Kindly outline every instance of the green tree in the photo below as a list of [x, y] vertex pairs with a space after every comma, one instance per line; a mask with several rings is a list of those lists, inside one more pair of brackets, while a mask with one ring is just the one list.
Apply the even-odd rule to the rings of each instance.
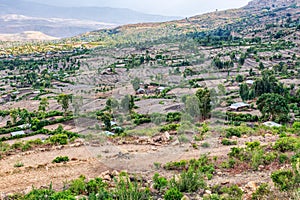
[[42, 118], [45, 118], [45, 113], [49, 105], [48, 99], [46, 98], [42, 98], [39, 105], [38, 110], [40, 113], [41, 111]]
[[128, 112], [128, 111], [132, 111], [132, 110], [134, 107], [134, 97], [131, 95], [125, 95], [125, 97], [121, 100], [120, 105], [123, 111]]
[[199, 120], [201, 118], [200, 107], [199, 99], [194, 95], [190, 96], [188, 96], [185, 102], [185, 112], [191, 116], [194, 120]]
[[106, 102], [106, 106], [109, 111], [113, 111], [111, 110], [115, 109], [119, 106], [119, 102], [115, 99], [113, 98], [109, 98]]
[[287, 118], [289, 111], [288, 103], [284, 97], [278, 94], [272, 93], [267, 93], [269, 94], [264, 94], [258, 98], [257, 105], [258, 108], [261, 112], [264, 118], [274, 120], [280, 120], [280, 118], [282, 118], [287, 119]]
[[40, 102], [38, 110], [44, 112], [45, 112], [49, 105], [48, 99], [46, 98], [42, 98]]
[[61, 105], [63, 110], [64, 110], [64, 115], [66, 115], [66, 113], [69, 107], [69, 104], [72, 98], [72, 96], [67, 94], [60, 94], [58, 97], [57, 101], [59, 105], [60, 104]]
[[239, 74], [236, 76], [236, 82], [240, 83], [244, 81], [244, 76]]
[[243, 101], [249, 100], [249, 88], [247, 84], [244, 83], [240, 85], [239, 93], [241, 98], [242, 98]]
[[110, 131], [111, 129], [111, 119], [112, 119], [110, 114], [106, 112], [102, 114], [104, 115], [101, 116], [101, 120], [102, 120], [105, 126], [105, 130]]
[[208, 88], [203, 88], [205, 89], [200, 89], [196, 92], [195, 96], [198, 98], [199, 102], [199, 107], [200, 113], [202, 120], [208, 119], [210, 117], [211, 111], [211, 101], [210, 92]]
[[264, 70], [264, 68], [265, 68], [263, 63], [261, 61], [259, 64], [259, 68], [260, 70]]
[[18, 110], [17, 109], [13, 109], [10, 111], [10, 115], [12, 122], [12, 124], [16, 124], [16, 123], [18, 116]]
[[137, 77], [135, 77], [131, 82], [132, 85], [135, 91], [137, 91], [140, 87], [141, 80]]

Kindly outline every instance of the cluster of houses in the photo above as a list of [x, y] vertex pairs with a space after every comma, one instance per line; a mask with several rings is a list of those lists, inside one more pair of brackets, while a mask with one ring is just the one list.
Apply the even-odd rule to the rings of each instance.
[[[248, 109], [250, 108], [250, 104], [248, 104], [243, 102], [239, 102], [237, 103], [231, 104], [228, 109], [230, 111], [237, 111], [235, 112], [243, 110]], [[264, 122], [263, 125], [270, 127], [281, 127], [282, 125], [272, 121], [266, 121], [268, 122]]]
[[147, 89], [145, 89], [141, 87], [137, 90], [136, 91], [136, 95], [142, 95], [147, 94], [145, 95], [154, 94], [159, 94], [163, 92], [166, 88], [167, 87], [157, 86], [148, 86]]

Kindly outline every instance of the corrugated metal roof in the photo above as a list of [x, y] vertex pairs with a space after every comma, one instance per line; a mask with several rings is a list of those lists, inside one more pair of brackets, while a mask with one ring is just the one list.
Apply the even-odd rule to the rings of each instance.
[[15, 131], [17, 132], [13, 132], [9, 133], [11, 134], [11, 136], [24, 135], [25, 135], [25, 132], [23, 131]]

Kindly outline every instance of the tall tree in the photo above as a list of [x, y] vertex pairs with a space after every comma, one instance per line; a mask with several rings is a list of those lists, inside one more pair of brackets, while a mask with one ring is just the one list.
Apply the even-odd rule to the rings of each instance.
[[64, 110], [64, 115], [66, 115], [66, 113], [69, 107], [69, 104], [72, 98], [72, 96], [67, 94], [60, 94], [58, 97], [57, 101], [59, 105], [60, 104], [61, 105], [63, 110]]
[[120, 105], [123, 111], [127, 112], [132, 110], [134, 107], [134, 97], [131, 95], [125, 95], [125, 97], [121, 100]]
[[289, 109], [288, 104], [285, 98], [282, 96], [278, 94], [272, 93], [267, 93], [269, 94], [264, 94], [260, 96], [257, 102], [257, 106], [258, 108], [261, 112], [264, 118], [268, 120], [274, 120], [287, 119], [288, 117]]
[[135, 91], [139, 89], [140, 87], [141, 80], [137, 77], [135, 77], [131, 82], [132, 85]]
[[101, 119], [103, 122], [105, 126], [105, 130], [108, 131], [112, 130], [111, 129], [111, 120], [112, 118], [110, 114], [106, 112], [102, 114]]
[[201, 118], [200, 107], [199, 99], [194, 95], [190, 96], [189, 95], [186, 99], [185, 104], [185, 112], [191, 116], [194, 120], [199, 120]]
[[210, 92], [208, 88], [203, 88], [205, 89], [200, 89], [196, 92], [195, 96], [198, 98], [199, 102], [199, 107], [201, 115], [202, 120], [208, 119], [210, 117], [211, 111], [211, 101]]
[[240, 85], [239, 93], [241, 98], [242, 98], [243, 101], [249, 100], [249, 88], [247, 84], [244, 83]]
[[46, 112], [47, 109], [49, 105], [48, 99], [46, 98], [42, 98], [40, 102], [38, 110], [42, 112]]

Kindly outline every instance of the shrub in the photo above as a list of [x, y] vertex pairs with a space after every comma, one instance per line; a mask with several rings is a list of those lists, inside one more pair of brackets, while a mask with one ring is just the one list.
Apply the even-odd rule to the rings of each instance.
[[51, 136], [49, 139], [51, 144], [57, 144], [64, 145], [68, 143], [68, 136], [65, 134], [56, 134], [58, 135]]
[[161, 132], [172, 131], [177, 130], [177, 128], [181, 125], [177, 124], [167, 124], [169, 125], [164, 125], [160, 130]]
[[293, 151], [299, 148], [300, 142], [299, 144], [299, 139], [298, 139], [291, 137], [284, 137], [279, 139], [275, 142], [274, 149], [279, 151], [282, 152]]
[[56, 192], [52, 195], [50, 199], [61, 200], [59, 199], [68, 200], [76, 200], [76, 199], [69, 190], [65, 190], [65, 191]]
[[160, 190], [164, 189], [168, 184], [168, 182], [166, 178], [164, 177], [160, 177], [158, 173], [155, 173], [154, 177], [153, 175], [154, 187], [154, 188]]
[[186, 162], [188, 161], [183, 160], [182, 161], [176, 162], [169, 162], [164, 165], [164, 169], [169, 170], [182, 170], [186, 168], [188, 163]]
[[46, 199], [52, 196], [55, 192], [56, 191], [52, 190], [51, 185], [49, 189], [34, 189], [24, 196], [22, 199], [27, 200], [37, 200]]
[[247, 142], [245, 143], [248, 149], [249, 148], [251, 150], [253, 150], [259, 147], [260, 146], [260, 142], [259, 141], [255, 141], [253, 142]]
[[55, 158], [52, 162], [53, 163], [59, 163], [64, 162], [68, 162], [69, 160], [68, 156], [59, 156]]
[[229, 187], [223, 187], [221, 190], [222, 193], [225, 193], [229, 195], [228, 198], [229, 199], [242, 199], [243, 192], [237, 185], [233, 185]]
[[211, 145], [207, 142], [205, 142], [201, 144], [201, 147], [205, 148], [209, 148], [210, 146]]
[[183, 195], [177, 188], [172, 188], [168, 190], [167, 190], [164, 196], [164, 200], [182, 200], [180, 199], [184, 196]]
[[263, 159], [264, 151], [261, 149], [257, 149], [259, 150], [254, 150], [252, 154], [251, 162], [251, 166], [256, 170], [257, 170], [259, 165], [263, 164]]
[[185, 134], [182, 134], [178, 136], [178, 139], [180, 143], [188, 143], [189, 141], [189, 140]]
[[235, 128], [229, 128], [225, 130], [226, 134], [226, 137], [229, 138], [233, 136], [240, 137], [241, 137], [241, 131], [240, 133], [239, 129]]
[[136, 182], [133, 182], [132, 184], [131, 180], [130, 182], [128, 176], [122, 177], [120, 175], [120, 179], [117, 183], [116, 187], [114, 191], [115, 199], [122, 200], [129, 200], [127, 199], [134, 200], [146, 200], [150, 199], [150, 194], [149, 189], [142, 189], [142, 186]]
[[279, 157], [279, 162], [282, 164], [286, 162], [288, 159], [289, 161], [289, 157], [285, 154], [280, 154]]
[[290, 170], [278, 170], [280, 171], [276, 171], [271, 174], [271, 178], [275, 185], [282, 191], [286, 191], [292, 189], [292, 188], [294, 184], [293, 178], [294, 180], [294, 175], [292, 171]]
[[267, 197], [270, 192], [270, 191], [269, 187], [267, 183], [262, 183], [252, 195], [252, 200], [256, 200], [267, 199]]
[[202, 174], [197, 170], [192, 169], [194, 168], [190, 168], [186, 171], [183, 171], [180, 175], [179, 179], [175, 181], [175, 177], [170, 180], [170, 183], [171, 187], [174, 187], [178, 189], [179, 191], [184, 192], [194, 192], [198, 190], [200, 188], [204, 188], [206, 185], [203, 178]]
[[14, 164], [14, 167], [19, 168], [19, 167], [23, 167], [25, 165], [21, 162], [16, 162], [18, 163]]
[[221, 142], [222, 144], [228, 146], [233, 145], [237, 145], [237, 141], [227, 140], [229, 139], [223, 139]]
[[21, 149], [22, 151], [26, 151], [32, 148], [33, 147], [29, 144], [31, 143], [26, 142], [22, 147]]
[[106, 187], [107, 184], [103, 182], [101, 178], [97, 178], [93, 179], [88, 182], [87, 181], [86, 188], [88, 194], [95, 193], [95, 194], [102, 189]]
[[85, 194], [86, 193], [86, 189], [85, 178], [84, 176], [80, 176], [78, 179], [72, 180], [70, 184], [69, 189], [72, 193], [72, 194], [77, 195]]

